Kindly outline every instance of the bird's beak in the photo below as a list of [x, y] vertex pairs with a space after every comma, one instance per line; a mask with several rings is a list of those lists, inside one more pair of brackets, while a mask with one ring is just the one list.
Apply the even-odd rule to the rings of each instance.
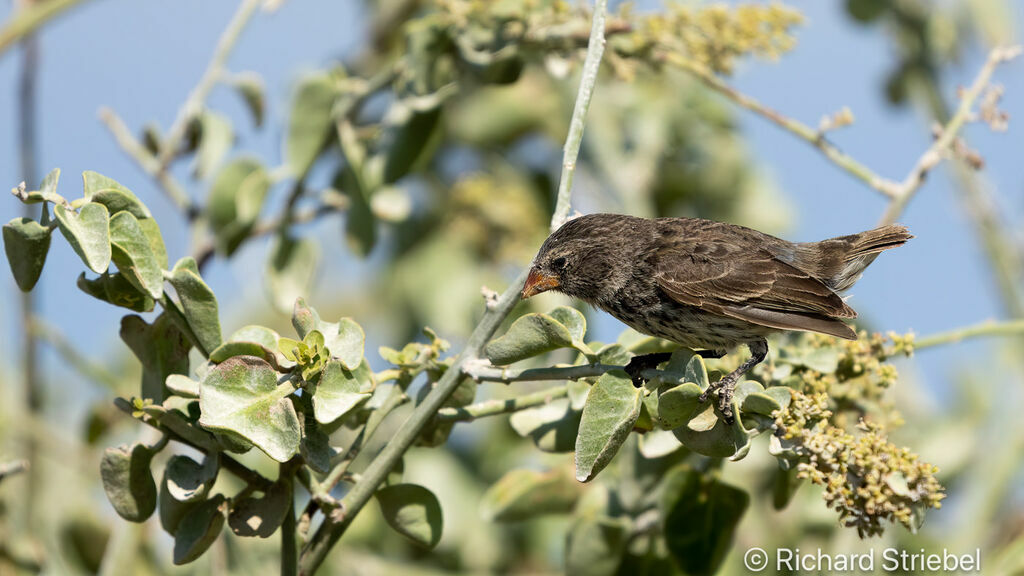
[[521, 298], [526, 299], [537, 294], [556, 288], [560, 286], [559, 281], [557, 277], [545, 274], [534, 266], [530, 271], [521, 293]]

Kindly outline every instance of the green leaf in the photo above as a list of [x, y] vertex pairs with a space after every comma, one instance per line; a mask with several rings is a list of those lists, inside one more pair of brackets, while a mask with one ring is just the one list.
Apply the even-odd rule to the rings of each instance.
[[112, 216], [110, 222], [110, 238], [113, 260], [122, 274], [136, 287], [156, 300], [163, 295], [163, 275], [158, 258], [153, 252], [149, 237], [145, 233], [137, 220], [130, 212], [122, 211]]
[[258, 128], [262, 126], [265, 115], [266, 103], [264, 82], [260, 76], [254, 72], [242, 72], [232, 76], [230, 83], [237, 91], [242, 98], [253, 119], [254, 124]]
[[108, 498], [115, 510], [122, 518], [134, 522], [144, 522], [156, 508], [157, 496], [156, 486], [150, 468], [152, 458], [154, 454], [151, 448], [140, 442], [115, 448], [109, 448], [104, 451], [100, 468], [103, 485]]
[[279, 345], [280, 335], [275, 331], [267, 327], [256, 325], [247, 325], [235, 331], [227, 340], [231, 342], [250, 342], [258, 344], [267, 349], [275, 352], [276, 358], [276, 363], [283, 368], [290, 368], [295, 364], [288, 360], [279, 350]]
[[84, 292], [98, 299], [120, 307], [124, 307], [137, 312], [149, 312], [154, 309], [155, 301], [147, 294], [141, 291], [129, 282], [126, 277], [118, 273], [114, 274], [104, 273], [96, 279], [88, 279], [83, 271], [77, 279], [77, 287]]
[[785, 469], [781, 467], [776, 468], [772, 489], [772, 502], [774, 510], [781, 510], [786, 508], [799, 487], [802, 483], [802, 479], [798, 478], [799, 469], [795, 466]]
[[520, 436], [529, 437], [541, 451], [562, 453], [574, 451], [581, 419], [581, 411], [573, 407], [569, 399], [558, 399], [547, 404], [513, 413], [509, 420], [512, 427]]
[[128, 211], [138, 219], [148, 219], [153, 217], [148, 209], [130, 190], [114, 180], [92, 171], [84, 171], [83, 175], [84, 187], [84, 195], [87, 200], [106, 206], [111, 216], [122, 211]]
[[428, 110], [418, 111], [405, 107], [405, 113], [396, 118], [394, 106], [389, 116], [389, 121], [385, 128], [385, 157], [383, 173], [383, 181], [387, 184], [393, 183], [419, 167], [431, 158], [442, 138], [442, 131], [439, 129], [442, 107], [439, 105]]
[[194, 259], [187, 257], [178, 261], [171, 273], [169, 281], [174, 288], [180, 302], [184, 319], [198, 340], [197, 344], [205, 356], [218, 347], [222, 342], [217, 301], [211, 289], [199, 276]]
[[168, 268], [168, 258], [165, 246], [159, 226], [156, 220], [152, 218], [148, 218], [138, 220], [139, 225], [142, 229], [150, 245], [152, 251], [157, 260], [157, 264], [161, 270]]
[[366, 362], [362, 362], [355, 370], [350, 371], [339, 361], [331, 360], [324, 369], [312, 399], [313, 409], [317, 421], [326, 424], [333, 423], [370, 397], [371, 393], [367, 391], [372, 385], [372, 374]]
[[230, 120], [223, 115], [209, 110], [204, 110], [199, 117], [198, 121], [200, 126], [200, 139], [198, 149], [195, 157], [194, 172], [198, 179], [204, 180], [218, 167], [233, 144], [234, 134]]
[[692, 419], [696, 410], [705, 407], [708, 403], [700, 403], [699, 398], [702, 393], [702, 389], [692, 382], [686, 382], [662, 392], [659, 396], [659, 419], [664, 429], [673, 430], [685, 424]]
[[236, 434], [258, 447], [276, 461], [285, 462], [298, 452], [300, 437], [298, 417], [292, 402], [287, 398], [294, 390], [289, 382], [278, 385], [278, 373], [263, 359], [250, 356], [235, 356], [212, 368], [205, 376], [200, 384], [201, 425], [208, 429]]
[[290, 310], [297, 298], [307, 295], [310, 291], [320, 257], [320, 247], [315, 241], [305, 238], [298, 240], [288, 237], [278, 236], [271, 247], [267, 270], [267, 280], [272, 302], [280, 311]]
[[358, 180], [346, 173], [343, 187], [349, 199], [349, 204], [345, 219], [345, 236], [348, 247], [356, 256], [365, 257], [371, 252], [376, 242], [376, 217], [372, 209], [371, 198], [373, 190], [365, 190]]
[[169, 392], [177, 396], [185, 398], [193, 398], [198, 399], [199, 395], [199, 383], [184, 375], [180, 374], [173, 374], [166, 376], [165, 385]]
[[736, 528], [749, 503], [750, 496], [744, 491], [710, 478], [703, 478], [700, 473], [684, 466], [672, 470], [665, 479], [661, 507], [664, 525], [665, 543], [682, 570], [695, 576], [713, 575], [717, 572], [730, 548]]
[[29, 218], [14, 218], [2, 228], [2, 236], [6, 255], [13, 275], [20, 290], [27, 293], [34, 287], [40, 276], [47, 256], [51, 238], [50, 229]]
[[305, 402], [310, 398], [306, 395], [302, 397], [292, 397], [300, 399], [301, 408], [300, 417], [302, 439], [300, 445], [300, 454], [307, 465], [316, 472], [323, 474], [329, 473], [332, 467], [331, 462], [339, 453], [331, 445], [327, 430], [317, 422], [313, 414], [312, 402]]
[[307, 333], [320, 327], [321, 320], [316, 310], [306, 304], [304, 298], [298, 297], [294, 302], [292, 320], [292, 324], [300, 338], [304, 338]]
[[169, 493], [167, 474], [165, 469], [159, 492], [159, 518], [161, 526], [167, 533], [173, 536], [177, 529], [182, 519], [186, 514], [202, 502], [182, 502], [175, 499]]
[[215, 363], [220, 363], [232, 357], [245, 355], [258, 357], [264, 359], [276, 370], [281, 369], [277, 361], [278, 357], [276, 352], [266, 348], [261, 344], [254, 342], [235, 342], [229, 341], [222, 344], [210, 353], [209, 360]]
[[217, 248], [224, 255], [231, 255], [248, 236], [258, 218], [271, 186], [270, 176], [257, 158], [244, 156], [233, 160], [221, 168], [214, 179], [208, 195], [206, 213], [215, 236]]
[[567, 576], [612, 576], [616, 574], [625, 552], [629, 534], [628, 526], [625, 520], [603, 516], [594, 518], [582, 517], [570, 527], [567, 536], [565, 559]]
[[361, 326], [352, 319], [347, 317], [342, 319], [337, 323], [319, 322], [318, 327], [319, 331], [323, 333], [326, 347], [330, 352], [331, 357], [339, 359], [346, 369], [352, 370], [361, 365], [363, 359], [365, 340], [365, 334]]
[[291, 113], [285, 145], [285, 159], [293, 177], [300, 178], [307, 172], [325, 145], [334, 128], [332, 111], [337, 94], [333, 80], [326, 73], [304, 78], [299, 85], [291, 105]]
[[228, 518], [229, 526], [236, 535], [246, 537], [255, 537], [266, 538], [274, 534], [281, 525], [291, 509], [293, 495], [292, 484], [287, 481], [277, 481], [260, 497], [250, 496], [235, 502]]
[[164, 473], [164, 480], [167, 485], [168, 495], [179, 502], [193, 502], [204, 500], [216, 480], [219, 468], [219, 459], [216, 455], [206, 458], [202, 464], [185, 455], [174, 455], [167, 462]]
[[165, 384], [167, 377], [173, 374], [187, 374], [189, 368], [188, 353], [191, 347], [190, 343], [166, 314], [160, 314], [150, 326], [141, 317], [134, 315], [125, 316], [121, 321], [120, 336], [139, 360], [143, 367], [141, 390], [141, 398], [149, 398], [158, 404], [166, 398]]
[[494, 365], [505, 365], [560, 348], [573, 346], [572, 334], [566, 326], [547, 314], [531, 313], [518, 318], [502, 336], [488, 343], [485, 349], [486, 356]]
[[443, 524], [441, 508], [436, 496], [429, 489], [413, 484], [397, 484], [382, 488], [375, 493], [385, 520], [391, 527], [414, 542], [428, 548], [434, 548], [441, 538]]
[[173, 553], [173, 561], [175, 565], [182, 565], [192, 562], [202, 555], [216, 540], [224, 525], [227, 503], [224, 495], [218, 494], [212, 498], [191, 508], [180, 521], [175, 532], [175, 539]]
[[627, 437], [640, 413], [642, 390], [634, 387], [629, 376], [621, 370], [615, 370], [602, 375], [591, 389], [584, 407], [576, 443], [575, 462], [577, 481], [588, 482], [608, 464]]
[[680, 449], [682, 445], [672, 432], [667, 430], [655, 429], [639, 436], [639, 451], [645, 458], [650, 459], [661, 458], [675, 452]]
[[487, 520], [503, 522], [515, 522], [535, 518], [543, 515], [567, 513], [571, 511], [580, 495], [579, 485], [572, 478], [558, 470], [543, 473], [532, 470], [510, 470], [496, 483], [489, 488], [482, 498], [481, 503], [482, 514]]
[[109, 227], [109, 213], [107, 207], [100, 203], [89, 202], [82, 206], [78, 214], [59, 204], [54, 206], [54, 211], [60, 230], [76, 253], [91, 270], [98, 273], [106, 272], [111, 259], [111, 249]]
[[584, 315], [578, 310], [574, 308], [566, 306], [559, 306], [548, 313], [549, 316], [561, 324], [566, 327], [571, 337], [574, 342], [583, 342], [586, 331], [586, 320]]

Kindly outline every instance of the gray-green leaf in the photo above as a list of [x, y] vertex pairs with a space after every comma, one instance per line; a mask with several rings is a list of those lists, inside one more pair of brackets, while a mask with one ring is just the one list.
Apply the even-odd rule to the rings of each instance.
[[535, 356], [555, 349], [573, 346], [573, 336], [569, 329], [559, 321], [547, 314], [531, 313], [518, 318], [502, 336], [490, 342], [484, 350], [487, 356], [494, 365], [504, 365]]
[[254, 157], [244, 156], [233, 160], [219, 170], [211, 186], [207, 201], [207, 213], [211, 227], [215, 235], [218, 251], [230, 256], [248, 236], [261, 211], [271, 185], [270, 177], [263, 165]]
[[319, 74], [305, 79], [300, 83], [292, 103], [291, 113], [285, 145], [285, 158], [293, 176], [298, 178], [306, 173], [325, 144], [334, 127], [332, 111], [337, 94], [333, 80], [326, 74]]
[[249, 496], [235, 503], [228, 518], [229, 526], [236, 535], [246, 537], [255, 537], [266, 538], [272, 535], [283, 522], [286, 514], [291, 510], [293, 494], [290, 481], [279, 481], [274, 484], [260, 497]]
[[150, 239], [140, 225], [138, 220], [129, 211], [123, 211], [113, 215], [110, 220], [110, 238], [113, 260], [122, 274], [135, 286], [155, 299], [159, 299], [163, 293], [163, 275], [158, 257], [153, 251]]
[[108, 269], [111, 258], [111, 249], [109, 227], [109, 213], [107, 207], [100, 203], [90, 202], [83, 205], [78, 214], [62, 205], [55, 205], [54, 210], [60, 230], [76, 253], [91, 270], [101, 273]]
[[211, 369], [200, 382], [201, 425], [208, 429], [236, 434], [249, 441], [279, 462], [285, 462], [298, 452], [300, 437], [298, 417], [292, 402], [287, 398], [294, 390], [289, 382], [278, 385], [278, 373], [263, 359], [250, 356], [235, 356]]
[[100, 468], [103, 485], [108, 498], [115, 510], [122, 518], [134, 522], [144, 522], [155, 510], [157, 499], [157, 492], [150, 468], [153, 452], [149, 447], [140, 442], [116, 448], [109, 448], [104, 451]]
[[129, 347], [142, 364], [141, 397], [153, 399], [158, 404], [166, 398], [165, 385], [167, 377], [173, 374], [186, 374], [189, 368], [188, 355], [191, 346], [185, 337], [166, 314], [161, 314], [154, 321], [152, 325], [148, 324], [141, 317], [134, 315], [125, 316], [121, 322], [120, 337]]
[[591, 389], [584, 407], [576, 443], [575, 462], [577, 480], [584, 482], [589, 481], [608, 464], [627, 437], [640, 413], [642, 390], [634, 387], [629, 376], [620, 369], [602, 375]]
[[397, 484], [382, 488], [375, 493], [385, 519], [391, 527], [414, 542], [429, 548], [435, 547], [442, 535], [443, 523], [441, 507], [435, 495], [429, 489], [413, 484]]
[[204, 355], [207, 355], [222, 343], [217, 301], [213, 292], [198, 274], [194, 259], [187, 257], [178, 261], [171, 274], [169, 281], [176, 291], [182, 308], [181, 312], [189, 327], [195, 335]]
[[175, 565], [181, 565], [189, 563], [201, 556], [213, 543], [219, 535], [224, 524], [227, 505], [225, 496], [218, 494], [212, 498], [189, 509], [179, 523], [177, 527], [173, 552], [173, 561]]
[[219, 468], [218, 455], [206, 458], [202, 464], [185, 455], [174, 455], [168, 460], [164, 473], [168, 493], [171, 497], [180, 502], [193, 502], [204, 499], [216, 480]]
[[367, 391], [372, 384], [372, 374], [365, 362], [360, 363], [355, 370], [350, 371], [339, 361], [331, 360], [324, 369], [312, 399], [314, 413], [317, 421], [326, 424], [336, 421], [357, 406], [370, 397], [371, 393]]
[[223, 115], [206, 109], [199, 117], [200, 128], [201, 132], [199, 146], [195, 158], [195, 174], [198, 179], [203, 180], [216, 169], [232, 146], [234, 135], [230, 120]]
[[3, 226], [2, 235], [6, 255], [13, 275], [20, 290], [27, 293], [33, 288], [40, 276], [47, 256], [51, 238], [50, 229], [29, 218], [15, 218]]
[[122, 211], [127, 211], [131, 213], [138, 219], [147, 219], [153, 217], [148, 209], [130, 190], [114, 180], [92, 171], [83, 171], [84, 193], [85, 198], [92, 202], [106, 206], [111, 216]]
[[517, 469], [507, 473], [496, 483], [489, 488], [481, 500], [481, 506], [484, 517], [492, 521], [511, 522], [526, 520], [548, 514], [558, 514], [571, 512], [580, 494], [580, 485], [559, 469], [544, 473], [533, 470]]

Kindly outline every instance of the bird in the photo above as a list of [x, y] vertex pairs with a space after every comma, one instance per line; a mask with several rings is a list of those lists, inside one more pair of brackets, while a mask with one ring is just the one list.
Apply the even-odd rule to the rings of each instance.
[[[766, 337], [777, 332], [798, 331], [815, 332], [855, 341], [858, 333], [844, 322], [858, 315], [840, 294], [849, 289], [880, 252], [902, 245], [913, 237], [906, 227], [897, 223], [817, 242], [791, 242], [744, 226], [698, 218], [673, 217], [645, 218], [619, 214], [597, 213], [570, 218], [544, 241], [531, 265], [520, 295], [523, 300], [547, 291], [557, 291], [605, 311], [638, 332], [664, 339], [695, 350], [705, 358], [719, 358], [740, 345], [747, 345], [751, 357], [701, 393], [702, 403], [717, 393], [719, 410], [728, 422], [733, 422], [732, 397], [739, 378], [765, 359], [769, 349]], [[640, 373], [669, 359], [669, 352], [635, 356], [625, 368], [637, 386], [644, 385]]]

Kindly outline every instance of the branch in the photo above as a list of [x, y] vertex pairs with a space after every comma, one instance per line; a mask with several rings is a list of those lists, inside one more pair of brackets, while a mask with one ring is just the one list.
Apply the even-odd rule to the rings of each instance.
[[1024, 334], [1024, 320], [1015, 320], [1013, 321], [999, 323], [992, 321], [983, 322], [975, 325], [956, 329], [932, 335], [915, 341], [914, 346], [915, 351], [936, 346], [960, 342], [965, 339], [987, 336], [1014, 335]]
[[569, 216], [572, 183], [584, 128], [584, 122], [590, 103], [606, 42], [604, 33], [605, 27], [607, 0], [596, 0], [587, 52], [582, 71], [580, 83], [563, 152], [563, 163], [556, 204], [551, 222], [552, 231], [557, 230]]
[[553, 400], [565, 397], [568, 393], [568, 385], [562, 385], [513, 398], [498, 400], [491, 400], [457, 408], [450, 407], [439, 410], [437, 414], [437, 420], [443, 422], [460, 422], [471, 421], [479, 418], [493, 416], [515, 412], [547, 404]]
[[477, 381], [485, 381], [505, 383], [524, 381], [569, 380], [577, 380], [583, 378], [600, 376], [611, 370], [624, 368], [622, 366], [602, 364], [591, 364], [571, 366], [522, 369], [514, 369], [506, 367], [496, 367], [491, 365], [484, 359], [465, 363], [463, 371], [466, 375]]
[[160, 170], [166, 170], [180, 147], [190, 123], [201, 111], [209, 93], [226, 72], [226, 60], [237, 42], [241, 32], [247, 24], [260, 4], [261, 0], [243, 0], [233, 17], [219, 39], [213, 55], [202, 77], [180, 109], [177, 116], [166, 137], [161, 143], [157, 159]]
[[83, 1], [84, 0], [46, 0], [48, 1], [33, 2], [18, 10], [5, 22], [0, 30], [0, 55], [13, 45], [45, 24], [50, 20]]
[[956, 112], [945, 125], [932, 145], [920, 158], [900, 185], [894, 190], [895, 194], [880, 221], [880, 225], [893, 223], [900, 217], [906, 205], [923, 183], [928, 172], [941, 163], [943, 156], [949, 149], [963, 125], [970, 120], [975, 102], [987, 86], [996, 67], [1000, 64], [1016, 58], [1023, 51], [1020, 46], [994, 48], [990, 53], [987, 60], [979, 72], [971, 86], [962, 94], [960, 104]]
[[[340, 502], [339, 513], [327, 517], [303, 551], [300, 560], [300, 574], [312, 576], [322, 564], [328, 553], [402, 456], [459, 385], [463, 377], [463, 368], [467, 362], [480, 356], [486, 343], [519, 300], [519, 291], [526, 278], [525, 269], [484, 314], [461, 353], [420, 405], [416, 407], [391, 440], [365, 470], [360, 479]], [[573, 119], [582, 122], [596, 78], [596, 72], [603, 49], [606, 0], [596, 0], [590, 40], [581, 84], [589, 84], [586, 88], [580, 87]], [[582, 126], [571, 126], [567, 139], [561, 179], [552, 227], [556, 229], [569, 210], [572, 178], [582, 135]]]
[[132, 158], [144, 172], [156, 181], [168, 197], [186, 217], [192, 218], [192, 213], [195, 209], [193, 202], [186, 191], [168, 171], [162, 169], [157, 158], [137, 140], [126, 125], [114, 111], [108, 108], [100, 108], [99, 117], [101, 121], [109, 130], [122, 150]]

